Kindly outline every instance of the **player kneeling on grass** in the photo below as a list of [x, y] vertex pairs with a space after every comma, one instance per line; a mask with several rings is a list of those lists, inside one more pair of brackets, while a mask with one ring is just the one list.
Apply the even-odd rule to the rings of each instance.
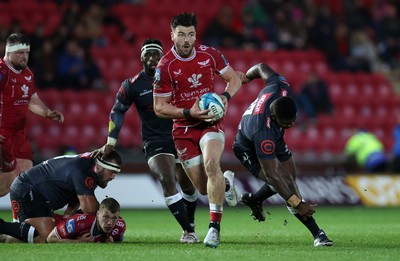
[[120, 216], [119, 218], [120, 207], [119, 203], [113, 198], [106, 198], [101, 203], [96, 215], [76, 214], [67, 219], [65, 219], [58, 223], [56, 227], [52, 230], [47, 238], [47, 243], [66, 243], [89, 242], [122, 242], [124, 233], [126, 229], [126, 223]]

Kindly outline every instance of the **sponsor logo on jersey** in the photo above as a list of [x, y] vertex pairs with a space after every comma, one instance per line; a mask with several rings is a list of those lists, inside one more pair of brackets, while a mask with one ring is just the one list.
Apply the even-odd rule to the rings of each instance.
[[75, 223], [74, 219], [71, 219], [67, 221], [66, 226], [67, 231], [69, 234], [74, 232], [75, 230]]
[[78, 215], [77, 221], [85, 220], [86, 219], [86, 215], [80, 215], [79, 217]]
[[199, 81], [199, 80], [202, 76], [202, 74], [191, 74], [193, 75], [189, 78], [188, 79], [189, 82], [192, 83], [190, 87], [191, 88], [195, 88], [202, 85]]
[[254, 115], [259, 114], [263, 112], [263, 109], [265, 105], [265, 103], [272, 94], [268, 93], [267, 94], [263, 94], [257, 101], [256, 105], [255, 106], [254, 113], [253, 113]]
[[152, 88], [151, 90], [143, 90], [139, 95], [139, 96], [143, 96], [147, 94], [151, 94], [153, 92]]
[[29, 88], [28, 86], [24, 84], [24, 85], [21, 86], [21, 90], [22, 90], [24, 94], [23, 93], [22, 98], [27, 98], [28, 96]]
[[185, 148], [181, 150], [177, 149], [177, 153], [180, 155], [182, 155], [186, 153], [187, 149], [188, 148]]
[[114, 236], [115, 236], [119, 234], [119, 229], [118, 228], [114, 228], [111, 233], [113, 237]]
[[174, 75], [177, 76], [181, 75], [182, 73], [181, 69], [177, 70], [179, 71], [173, 71]]
[[202, 67], [200, 68], [208, 66], [210, 62], [210, 59], [208, 59], [205, 61], [198, 62], [198, 64]]

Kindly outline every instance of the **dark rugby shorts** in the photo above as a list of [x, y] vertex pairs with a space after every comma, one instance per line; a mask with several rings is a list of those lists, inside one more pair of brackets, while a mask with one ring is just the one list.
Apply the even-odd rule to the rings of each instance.
[[170, 141], [156, 141], [146, 142], [143, 149], [145, 154], [146, 160], [150, 160], [149, 159], [154, 156], [162, 153], [167, 154], [171, 154], [175, 156], [177, 159], [177, 155], [176, 151], [175, 146], [172, 140]]
[[42, 217], [53, 217], [54, 213], [49, 201], [44, 198], [41, 194], [33, 190], [30, 190], [26, 193], [18, 193], [10, 189], [10, 194], [13, 216], [14, 218], [18, 217], [18, 220], [21, 222], [29, 218]]

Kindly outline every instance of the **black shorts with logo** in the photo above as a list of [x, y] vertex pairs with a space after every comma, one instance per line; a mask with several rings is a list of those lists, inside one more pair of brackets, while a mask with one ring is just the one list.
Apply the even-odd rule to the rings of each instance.
[[21, 181], [17, 178], [13, 183], [13, 185], [17, 184], [18, 190], [10, 189], [10, 196], [12, 208], [13, 216], [14, 218], [18, 217], [19, 221], [23, 221], [29, 218], [40, 217], [54, 217], [54, 212], [49, 201], [44, 198], [41, 193], [35, 191], [31, 185]]

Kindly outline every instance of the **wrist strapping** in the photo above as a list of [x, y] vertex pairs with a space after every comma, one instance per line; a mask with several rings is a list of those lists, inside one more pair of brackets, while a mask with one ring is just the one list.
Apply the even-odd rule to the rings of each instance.
[[107, 140], [107, 145], [110, 145], [115, 146], [115, 145], [117, 141], [117, 139], [110, 137], [108, 137]]
[[229, 93], [225, 91], [225, 93], [224, 91], [221, 95], [226, 97], [229, 102], [231, 98], [232, 98], [230, 94]]
[[287, 203], [294, 208], [298, 207], [299, 205], [299, 204], [303, 201], [294, 194], [292, 195], [287, 199]]
[[190, 117], [191, 119], [190, 110], [189, 108], [185, 108], [184, 110], [183, 108], [183, 113], [184, 117], [189, 119]]

